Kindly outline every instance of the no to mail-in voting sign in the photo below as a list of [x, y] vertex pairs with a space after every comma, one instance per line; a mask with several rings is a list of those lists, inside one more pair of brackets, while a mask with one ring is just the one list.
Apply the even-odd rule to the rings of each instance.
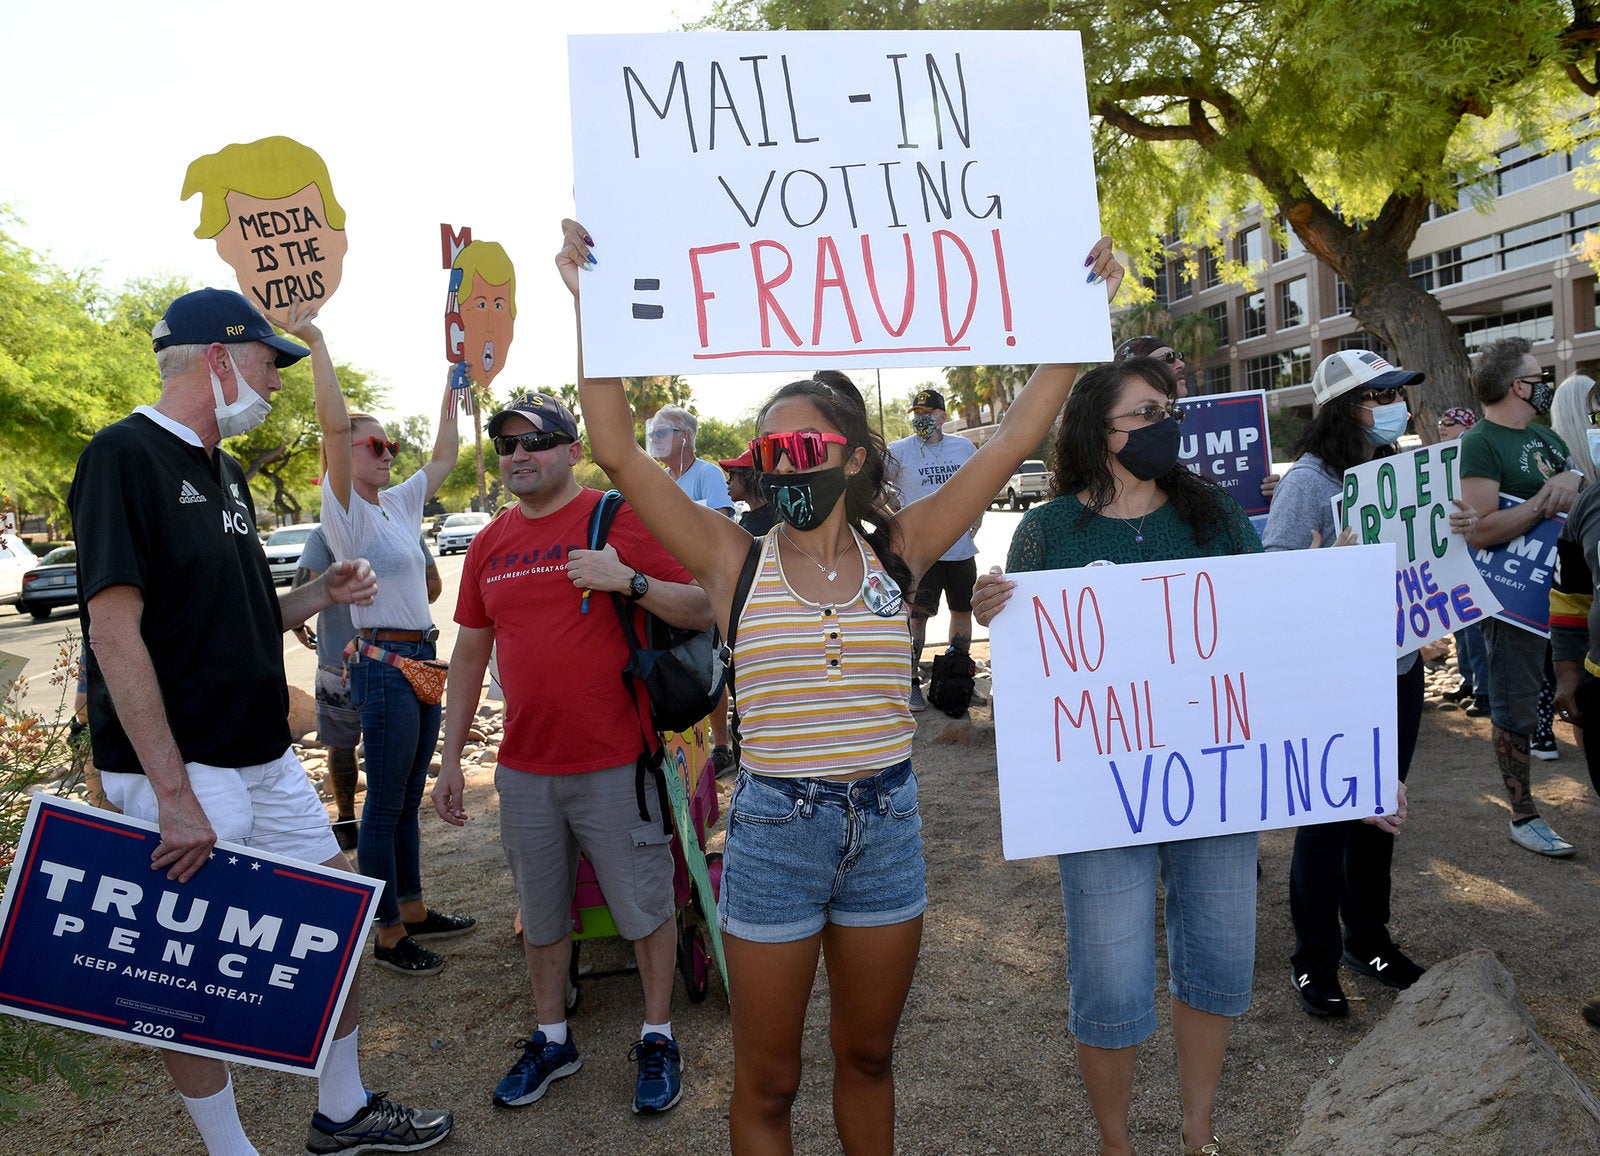
[[595, 376], [763, 370], [1105, 360], [1112, 347], [1103, 285], [1086, 285], [1085, 258], [1100, 234], [1079, 34], [885, 31], [576, 36], [568, 40], [577, 217], [596, 240], [597, 268], [582, 274], [585, 369]]
[[136, 1042], [303, 1074], [318, 1074], [353, 978], [382, 882], [219, 842], [210, 861], [186, 884], [170, 882], [149, 863], [159, 839], [155, 826], [62, 799], [35, 795], [0, 908], [0, 1011]]
[[[1188, 560], [1008, 575], [1019, 585], [991, 626], [1004, 855], [1013, 859], [1321, 823], [1393, 812], [1397, 791], [1395, 665], [1391, 626], [1392, 547], [1376, 546]], [[1296, 651], [1301, 642], [1314, 647], [1314, 660]]]

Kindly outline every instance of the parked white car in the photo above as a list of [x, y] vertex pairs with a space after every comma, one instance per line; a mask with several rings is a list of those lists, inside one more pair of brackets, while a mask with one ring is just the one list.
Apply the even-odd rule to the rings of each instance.
[[0, 605], [17, 605], [20, 596], [23, 576], [29, 570], [39, 565], [39, 559], [19, 536], [9, 531], [0, 531]]
[[309, 535], [318, 527], [318, 523], [304, 523], [285, 526], [273, 531], [266, 540], [264, 548], [274, 584], [292, 582], [298, 567], [298, 563]]
[[459, 551], [464, 552], [477, 534], [491, 519], [490, 514], [479, 512], [464, 512], [446, 516], [437, 533], [436, 548], [440, 557]]

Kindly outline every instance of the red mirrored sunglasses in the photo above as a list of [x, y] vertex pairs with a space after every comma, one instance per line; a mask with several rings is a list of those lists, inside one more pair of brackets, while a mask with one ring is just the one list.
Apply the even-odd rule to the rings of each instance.
[[363, 446], [368, 446], [375, 457], [381, 458], [386, 450], [391, 457], [396, 456], [400, 447], [398, 442], [388, 441], [376, 436], [369, 437], [352, 442], [352, 447]]
[[795, 470], [803, 472], [826, 464], [828, 444], [849, 445], [848, 439], [840, 434], [805, 431], [796, 431], [761, 435], [749, 443], [754, 468], [762, 472], [775, 472], [780, 454], [788, 457]]

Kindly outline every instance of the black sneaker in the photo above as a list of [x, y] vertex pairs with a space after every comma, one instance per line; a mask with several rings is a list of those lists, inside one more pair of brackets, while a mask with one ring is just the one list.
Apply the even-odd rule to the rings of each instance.
[[722, 745], [716, 745], [712, 753], [712, 762], [715, 779], [724, 779], [730, 770], [735, 769], [735, 760], [729, 747]]
[[377, 964], [406, 975], [419, 976], [432, 975], [441, 970], [445, 962], [444, 958], [423, 947], [408, 935], [399, 940], [392, 948], [375, 942], [374, 957]]
[[333, 832], [341, 850], [347, 852], [357, 850], [359, 831], [359, 821], [354, 818], [341, 818], [332, 824]]
[[1426, 969], [1418, 965], [1391, 943], [1374, 949], [1358, 952], [1348, 946], [1342, 953], [1342, 962], [1353, 971], [1376, 979], [1385, 986], [1404, 991], [1421, 978]]
[[1580, 1010], [1580, 1014], [1587, 1022], [1596, 1027], [1600, 1027], [1600, 996], [1595, 996], [1585, 1001]]
[[1491, 713], [1490, 699], [1485, 695], [1475, 695], [1471, 705], [1467, 706], [1464, 713], [1471, 717], [1488, 717]]
[[305, 1149], [306, 1156], [323, 1156], [335, 1153], [394, 1152], [417, 1151], [433, 1146], [450, 1134], [454, 1120], [449, 1112], [408, 1108], [385, 1099], [385, 1093], [371, 1093], [366, 1107], [349, 1121], [341, 1124], [329, 1120], [319, 1112], [314, 1114], [308, 1133]]
[[476, 924], [475, 918], [441, 913], [429, 908], [425, 919], [418, 922], [405, 922], [406, 937], [418, 940], [449, 938], [465, 934], [473, 929]]
[[1348, 1005], [1337, 977], [1337, 967], [1315, 966], [1302, 971], [1291, 965], [1291, 979], [1299, 995], [1301, 1005], [1310, 1014], [1321, 1017], [1345, 1017], [1348, 1013]]

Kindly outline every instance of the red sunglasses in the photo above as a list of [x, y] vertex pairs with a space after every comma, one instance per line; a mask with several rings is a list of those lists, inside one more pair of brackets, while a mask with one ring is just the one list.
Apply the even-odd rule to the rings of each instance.
[[391, 457], [396, 456], [400, 447], [398, 442], [388, 441], [375, 436], [351, 442], [352, 448], [364, 445], [369, 446], [374, 457], [381, 458], [386, 450]]
[[849, 445], [848, 439], [840, 434], [803, 431], [763, 434], [749, 443], [754, 468], [761, 472], [774, 472], [781, 454], [787, 456], [796, 471], [810, 470], [826, 464], [828, 444]]

